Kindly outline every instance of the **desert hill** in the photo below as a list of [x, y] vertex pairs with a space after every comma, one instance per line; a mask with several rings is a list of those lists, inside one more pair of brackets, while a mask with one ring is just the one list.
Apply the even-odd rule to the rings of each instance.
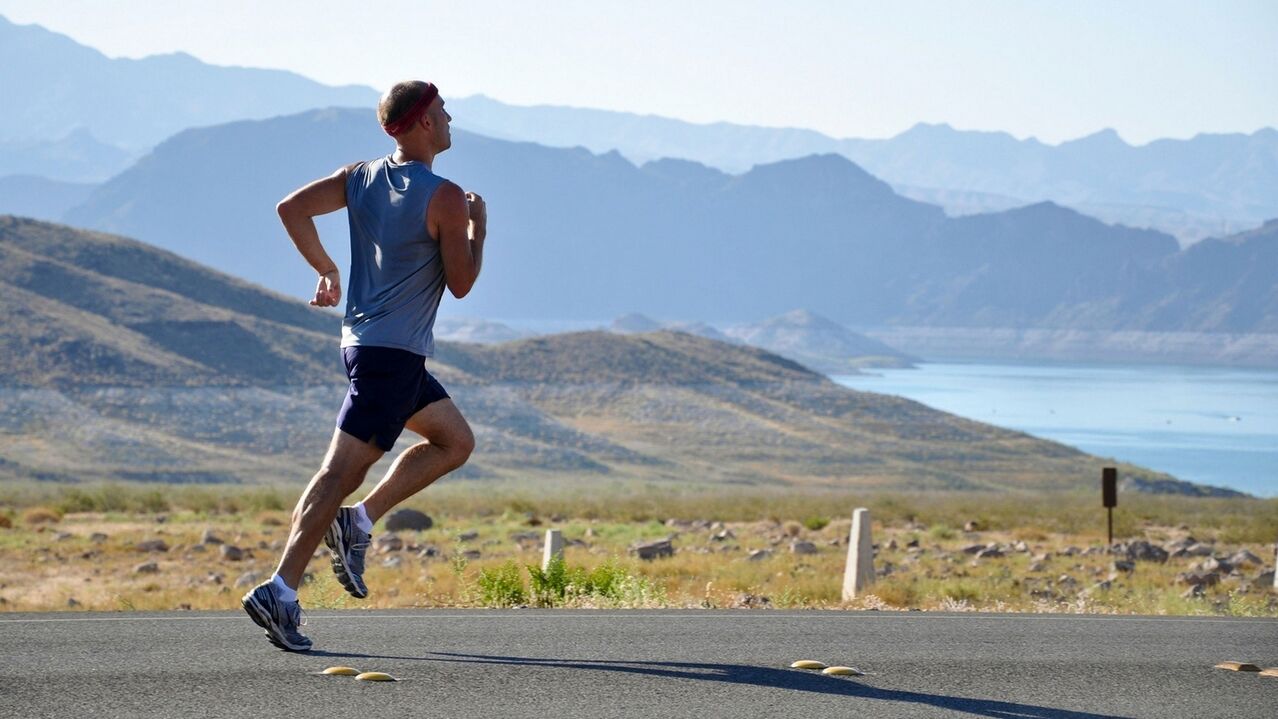
[[[117, 479], [175, 482], [263, 482], [305, 479], [324, 450], [344, 388], [337, 364], [336, 317], [132, 240], [22, 219], [0, 217], [0, 289], [19, 306], [3, 319], [3, 382], [0, 386], [0, 478], [69, 481]], [[431, 369], [445, 382], [475, 427], [480, 449], [460, 477], [627, 480], [1020, 490], [1091, 487], [1103, 460], [1052, 442], [954, 417], [904, 399], [851, 391], [790, 360], [757, 349], [669, 331], [634, 335], [594, 332], [547, 336], [495, 345], [441, 343]], [[1145, 482], [1170, 478], [1127, 466], [1125, 473]], [[1199, 489], [1170, 479], [1172, 486], [1192, 493]]]
[[327, 383], [340, 376], [335, 352], [316, 354], [338, 324], [338, 319], [135, 241], [12, 217], [0, 217], [0, 280], [11, 309], [0, 318], [6, 349], [0, 362], [7, 384], [18, 386], [80, 385], [173, 386]]

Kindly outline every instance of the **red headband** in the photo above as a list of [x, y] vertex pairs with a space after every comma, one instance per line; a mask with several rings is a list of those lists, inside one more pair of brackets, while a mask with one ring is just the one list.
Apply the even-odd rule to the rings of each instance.
[[418, 100], [404, 113], [397, 119], [383, 125], [384, 132], [393, 137], [403, 133], [410, 129], [425, 113], [430, 104], [438, 95], [438, 88], [432, 83], [426, 83], [426, 89]]

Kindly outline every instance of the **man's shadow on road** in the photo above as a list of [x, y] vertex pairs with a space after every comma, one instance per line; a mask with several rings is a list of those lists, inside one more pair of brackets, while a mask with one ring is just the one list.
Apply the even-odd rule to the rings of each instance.
[[619, 672], [667, 678], [701, 680], [878, 700], [916, 703], [998, 719], [1114, 719], [1115, 715], [1105, 715], [1017, 703], [877, 688], [852, 680], [831, 678], [804, 671], [738, 664], [555, 659], [433, 652], [421, 657], [392, 656], [312, 650], [308, 655], [341, 658], [359, 658], [519, 666], [533, 666]]

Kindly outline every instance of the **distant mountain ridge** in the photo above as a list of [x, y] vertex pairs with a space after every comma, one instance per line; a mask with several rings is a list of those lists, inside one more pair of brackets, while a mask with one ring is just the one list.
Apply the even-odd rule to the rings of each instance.
[[906, 368], [919, 360], [879, 341], [852, 331], [833, 321], [806, 310], [795, 310], [760, 322], [728, 326], [722, 330], [702, 322], [681, 322], [661, 323], [640, 314], [632, 313], [614, 319], [608, 330], [623, 334], [638, 334], [663, 330], [676, 331], [725, 342], [734, 342], [764, 349], [826, 374], [858, 374], [863, 368], [878, 367]]
[[137, 159], [139, 154], [100, 141], [81, 126], [65, 136], [50, 140], [0, 141], [0, 177], [15, 175], [27, 175], [67, 182], [94, 183], [103, 181], [125, 169]]
[[[949, 219], [938, 207], [907, 199], [845, 158], [832, 154], [782, 161], [734, 177], [687, 161], [660, 161], [636, 167], [618, 155], [508, 142], [456, 131], [453, 150], [439, 158], [438, 171], [489, 198], [493, 228], [483, 277], [466, 310], [481, 317], [597, 320], [629, 312], [726, 324], [755, 321], [799, 304], [849, 327], [907, 326], [1028, 328], [1173, 332], [1278, 333], [1278, 281], [1265, 272], [1274, 250], [1272, 228], [1180, 250], [1175, 239], [1162, 233], [1109, 225], [1048, 202], [997, 213]], [[376, 157], [390, 149], [369, 111], [332, 109], [185, 131], [172, 138], [66, 215], [72, 224], [132, 235], [293, 296], [307, 296], [314, 280], [279, 227], [272, 205], [287, 192], [354, 159]], [[320, 223], [330, 251], [343, 267], [348, 257], [346, 224], [339, 212]]]
[[[734, 172], [785, 159], [831, 152], [846, 156], [909, 196], [944, 205], [954, 214], [1050, 200], [1111, 222], [1164, 230], [1186, 241], [1243, 230], [1278, 213], [1278, 131], [1268, 127], [1249, 134], [1200, 135], [1188, 140], [1161, 140], [1133, 148], [1109, 129], [1055, 146], [998, 132], [958, 131], [946, 125], [920, 124], [890, 139], [837, 139], [807, 129], [754, 127], [723, 122], [701, 125], [666, 118], [580, 108], [508, 105], [482, 96], [450, 99], [460, 126], [485, 136], [565, 147], [584, 146], [595, 152], [617, 150], [638, 163], [660, 158], [686, 158]], [[134, 60], [113, 59], [42, 27], [17, 25], [0, 17], [0, 68], [21, 70], [0, 73], [0, 89], [15, 109], [0, 119], [0, 174], [35, 174], [66, 181], [97, 181], [123, 166], [109, 154], [142, 150], [183, 129], [245, 118], [262, 118], [324, 106], [372, 107], [378, 92], [365, 86], [327, 87], [289, 72], [210, 66], [182, 53]], [[78, 152], [62, 138], [86, 129], [111, 151], [73, 163], [53, 167], [43, 160]]]
[[[757, 127], [725, 123], [697, 124], [648, 115], [555, 106], [513, 106], [479, 95], [451, 101], [460, 126], [490, 136], [563, 147], [582, 146], [595, 152], [619, 151], [637, 164], [659, 158], [686, 158], [734, 173], [748, 171], [750, 167], [813, 154], [840, 153], [910, 196], [949, 205], [946, 193], [984, 194], [1002, 199], [987, 202], [1027, 204], [1048, 200], [1130, 226], [1148, 226], [1191, 239], [1243, 229], [1278, 215], [1278, 129], [1264, 128], [1249, 134], [1200, 134], [1189, 140], [1163, 139], [1139, 146], [1128, 145], [1111, 129], [1052, 146], [1032, 138], [1021, 141], [1004, 132], [961, 131], [944, 124], [919, 124], [889, 139], [833, 138], [811, 130]], [[971, 203], [957, 198], [954, 206], [962, 214]]]
[[68, 210], [85, 202], [96, 188], [96, 184], [69, 182], [49, 179], [43, 176], [27, 175], [0, 176], [0, 213], [58, 222]]
[[[661, 117], [580, 108], [508, 105], [482, 96], [448, 97], [459, 126], [484, 136], [563, 147], [583, 146], [598, 154], [616, 150], [636, 162], [681, 157], [740, 174], [757, 165], [825, 153], [840, 154], [893, 185], [901, 195], [942, 205], [953, 215], [1052, 201], [1106, 221], [1167, 231], [1185, 242], [1242, 231], [1278, 214], [1278, 131], [1268, 127], [1249, 134], [1202, 134], [1188, 140], [1164, 139], [1134, 148], [1109, 129], [1055, 146], [998, 132], [959, 131], [947, 125], [920, 124], [890, 139], [833, 138], [807, 129], [756, 127], [723, 122], [700, 125]], [[379, 91], [363, 86], [329, 87], [285, 71], [213, 66], [181, 53], [140, 59], [115, 59], [36, 25], [16, 25], [0, 16], [0, 87], [10, 110], [0, 117], [0, 175], [33, 174], [64, 181], [95, 182], [123, 169], [128, 160], [182, 129], [334, 106], [373, 108]]]
[[[0, 16], [0, 95], [6, 99], [6, 111], [0, 114], [0, 142], [51, 140], [84, 128], [100, 141], [126, 149], [146, 149], [183, 129], [247, 118], [263, 118], [324, 106], [374, 106], [379, 93], [363, 86], [329, 87], [287, 71], [212, 66], [182, 53], [136, 59], [108, 58], [100, 52], [36, 25], [17, 25]], [[0, 175], [31, 171], [0, 167]], [[80, 180], [90, 177], [59, 177]]]
[[911, 367], [920, 360], [879, 341], [852, 331], [837, 323], [806, 310], [796, 310], [791, 312], [755, 323], [727, 328], [727, 334], [734, 339], [796, 360], [807, 366], [829, 374], [855, 374], [861, 369], [875, 367]]
[[[132, 240], [28, 220], [0, 217], [0, 287], [11, 306], [0, 320], [0, 481], [22, 479], [74, 482], [115, 479], [161, 482], [269, 482], [305, 480], [322, 456], [345, 385], [338, 367], [336, 317]], [[475, 428], [479, 450], [458, 477], [669, 482], [682, 486], [724, 482], [873, 488], [1067, 491], [1089, 489], [1104, 460], [1049, 441], [941, 413], [909, 400], [849, 390], [800, 365], [762, 350], [667, 331], [628, 336], [582, 331], [488, 346], [441, 342], [430, 368], [449, 388]], [[1218, 493], [1136, 467], [1123, 466], [1125, 477], [1191, 494]]]

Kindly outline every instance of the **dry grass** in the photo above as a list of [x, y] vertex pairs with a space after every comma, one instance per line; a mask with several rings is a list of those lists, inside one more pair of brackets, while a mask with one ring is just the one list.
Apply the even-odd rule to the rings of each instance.
[[54, 524], [61, 520], [62, 516], [62, 512], [45, 507], [33, 507], [25, 510], [22, 515], [23, 522], [28, 525]]
[[[1105, 553], [1102, 510], [1079, 498], [804, 494], [747, 489], [732, 495], [687, 491], [665, 495], [643, 488], [622, 488], [612, 498], [578, 492], [576, 500], [554, 486], [535, 500], [528, 490], [459, 482], [432, 489], [412, 502], [437, 520], [432, 530], [403, 534], [404, 550], [370, 554], [367, 580], [374, 593], [367, 601], [351, 600], [333, 580], [325, 558], [313, 560], [302, 600], [314, 608], [479, 606], [496, 603], [480, 578], [505, 572], [499, 589], [524, 591], [523, 602], [536, 603], [527, 566], [540, 563], [540, 533], [549, 526], [562, 529], [570, 571], [611, 573], [626, 589], [609, 595], [567, 592], [549, 603], [577, 606], [623, 606], [837, 608], [1278, 615], [1278, 594], [1254, 581], [1262, 567], [1247, 567], [1208, 590], [1203, 598], [1184, 598], [1175, 576], [1203, 558], [1175, 558], [1164, 564], [1140, 562], [1131, 574], [1113, 569], [1114, 557]], [[14, 494], [29, 493], [21, 515], [56, 514], [59, 507], [85, 508], [86, 499], [110, 503], [109, 508], [69, 512], [56, 525], [24, 523], [0, 532], [0, 610], [149, 610], [234, 608], [245, 588], [234, 586], [241, 575], [269, 576], [287, 531], [288, 509], [296, 489], [172, 488], [160, 510], [147, 511], [149, 487], [82, 488], [64, 495], [28, 487], [3, 499], [12, 508]], [[1278, 502], [1124, 496], [1118, 536], [1164, 542], [1189, 534], [1224, 555], [1246, 548], [1273, 568], [1272, 538], [1278, 537]], [[859, 504], [872, 508], [880, 576], [870, 595], [846, 604], [839, 598], [850, 520], [832, 510]], [[634, 542], [672, 537], [678, 552], [672, 557], [644, 563], [626, 553]], [[966, 545], [991, 543], [1028, 545], [1003, 557], [977, 560], [961, 551]], [[223, 560], [218, 546], [200, 544], [205, 529], [249, 552], [242, 562]], [[159, 538], [169, 546], [168, 552], [139, 552], [137, 542]], [[791, 553], [795, 541], [815, 544], [815, 554]], [[137, 573], [136, 566], [155, 561], [158, 572]], [[749, 559], [751, 550], [771, 550], [763, 559]], [[964, 533], [968, 520], [988, 529]]]
[[[608, 523], [638, 523], [679, 520], [799, 522], [807, 531], [850, 516], [854, 507], [870, 507], [875, 520], [892, 526], [916, 521], [929, 527], [929, 535], [943, 540], [949, 533], [961, 533], [966, 521], [977, 521], [984, 530], [1010, 532], [1027, 541], [1056, 534], [1076, 535], [1092, 542], [1102, 537], [1106, 525], [1098, 493], [930, 492], [918, 493], [747, 485], [611, 481], [603, 479], [538, 482], [445, 480], [406, 503], [435, 517], [484, 519], [506, 514], [571, 517]], [[29, 482], [0, 483], [0, 506], [20, 509], [43, 506], [60, 513], [100, 512], [113, 516], [164, 513], [238, 516], [291, 509], [301, 488], [293, 484], [264, 486], [111, 484], [67, 485]], [[1278, 498], [1265, 500], [1197, 498], [1163, 495], [1122, 494], [1115, 515], [1115, 538], [1138, 537], [1147, 526], [1191, 526], [1197, 531], [1221, 532], [1221, 541], [1264, 544], [1278, 539]]]

